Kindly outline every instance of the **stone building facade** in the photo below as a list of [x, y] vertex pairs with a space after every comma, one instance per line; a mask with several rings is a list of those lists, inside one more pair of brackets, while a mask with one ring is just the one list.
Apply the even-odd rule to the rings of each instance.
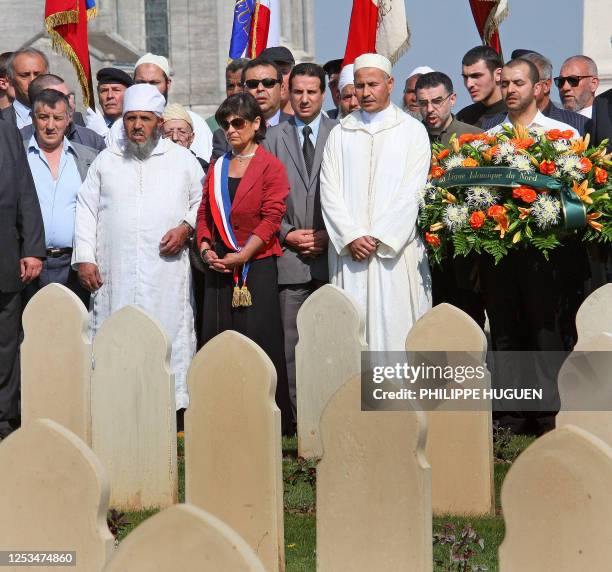
[[[91, 63], [94, 75], [102, 67], [115, 66], [131, 72], [137, 59], [148, 50], [169, 57], [173, 82], [170, 94], [170, 100], [187, 106], [205, 116], [212, 113], [224, 97], [225, 87], [224, 69], [227, 63], [234, 4], [233, 0], [97, 0], [98, 15], [89, 25]], [[67, 59], [52, 52], [49, 40], [44, 30], [44, 0], [31, 0], [17, 4], [10, 0], [0, 0], [0, 52], [9, 51], [25, 45], [33, 45], [46, 53], [51, 61], [51, 71], [65, 78], [73, 86], [80, 101], [76, 75]], [[280, 42], [291, 49], [298, 61], [313, 61], [315, 52], [314, 37], [314, 0], [281, 0], [280, 4]]]

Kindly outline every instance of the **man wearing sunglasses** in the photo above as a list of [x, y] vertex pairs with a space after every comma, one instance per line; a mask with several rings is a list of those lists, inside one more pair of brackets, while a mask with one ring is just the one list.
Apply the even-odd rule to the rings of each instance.
[[582, 55], [577, 55], [566, 59], [561, 68], [559, 76], [555, 78], [555, 85], [557, 86], [562, 103], [565, 109], [577, 112], [586, 117], [591, 119], [593, 102], [599, 83], [597, 64], [589, 57]]
[[[515, 50], [512, 54], [521, 53], [515, 57], [532, 62], [537, 68], [539, 73], [541, 89], [536, 96], [536, 103], [538, 108], [542, 113], [545, 116], [567, 124], [574, 128], [583, 136], [587, 127], [588, 119], [579, 113], [558, 107], [551, 101], [550, 92], [552, 86], [553, 68], [552, 64], [549, 59], [539, 53], [529, 50]], [[483, 130], [487, 130], [503, 122], [505, 118], [505, 113], [501, 113], [484, 121], [482, 126]]]
[[[243, 90], [253, 95], [260, 107], [265, 118], [267, 127], [273, 127], [284, 121], [288, 120], [292, 116], [281, 111], [281, 88], [283, 76], [279, 67], [272, 61], [260, 57], [248, 62], [242, 72], [242, 80]], [[213, 150], [210, 162], [226, 153], [231, 149], [221, 128], [213, 134]]]

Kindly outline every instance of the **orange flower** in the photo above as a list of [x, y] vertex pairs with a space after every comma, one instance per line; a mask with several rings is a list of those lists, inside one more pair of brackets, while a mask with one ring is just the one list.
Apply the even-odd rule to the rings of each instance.
[[489, 151], [490, 151], [491, 155], [496, 155], [499, 151], [500, 148], [499, 145], [495, 145], [491, 147]]
[[486, 216], [484, 212], [479, 210], [480, 211], [475, 211], [471, 214], [469, 222], [470, 226], [474, 229], [481, 228], [485, 222]]
[[570, 129], [571, 130], [565, 130], [560, 132], [560, 138], [569, 140], [570, 139], [574, 136], [574, 132]]
[[444, 175], [445, 174], [445, 170], [441, 167], [437, 166], [432, 166], [429, 174], [430, 178], [438, 178]]
[[437, 154], [436, 158], [439, 160], [441, 160], [448, 156], [450, 152], [449, 149], [443, 149], [442, 151]]
[[432, 247], [437, 248], [439, 247], [441, 243], [439, 237], [435, 234], [430, 233], [426, 232], [425, 235], [426, 240]]
[[519, 213], [520, 211], [519, 218], [521, 220], [523, 220], [528, 217], [531, 212], [531, 209], [520, 207], [518, 207]]
[[476, 135], [478, 134], [470, 133], [467, 133], [460, 135], [458, 139], [459, 144], [462, 145], [473, 142], [477, 138]]
[[561, 137], [561, 131], [558, 129], [554, 129], [547, 131], [545, 134], [546, 138], [550, 141], [556, 141], [560, 139]]
[[594, 174], [595, 182], [599, 184], [604, 184], [606, 183], [608, 179], [608, 175], [607, 171], [601, 168], [596, 166], [595, 169]]
[[512, 138], [514, 139], [510, 139], [510, 143], [516, 148], [514, 149], [527, 149], [534, 144], [534, 140], [531, 138]]
[[494, 205], [488, 208], [487, 215], [490, 217], [495, 219], [495, 218], [505, 214], [506, 213], [506, 209], [504, 206], [500, 205]]
[[470, 157], [468, 157], [462, 161], [462, 166], [465, 167], [474, 167], [478, 166], [479, 163], [474, 159]]
[[580, 168], [582, 172], [586, 174], [590, 172], [593, 166], [591, 161], [586, 157], [581, 157], [579, 163], [580, 161]]
[[540, 171], [542, 174], [549, 175], [553, 174], [555, 172], [556, 168], [554, 161], [547, 160], [543, 160], [540, 164]]
[[527, 186], [520, 186], [513, 189], [512, 197], [516, 199], [521, 199], [527, 203], [531, 203], [535, 201], [537, 197], [537, 194], [535, 190]]
[[587, 204], [593, 204], [593, 200], [589, 195], [596, 191], [592, 188], [588, 188], [588, 180], [585, 179], [581, 184], [577, 184], [576, 181], [572, 181], [572, 189], [575, 194], [581, 199], [581, 201]]
[[601, 217], [603, 213], [599, 212], [594, 212], [596, 213], [591, 213], [587, 215], [587, 224], [588, 224], [597, 231], [602, 231], [600, 230], [604, 227], [601, 223], [595, 222], [595, 220]]
[[497, 222], [495, 229], [500, 231], [500, 238], [503, 238], [509, 227], [509, 223], [508, 218], [505, 214], [501, 214], [495, 217], [495, 222]]

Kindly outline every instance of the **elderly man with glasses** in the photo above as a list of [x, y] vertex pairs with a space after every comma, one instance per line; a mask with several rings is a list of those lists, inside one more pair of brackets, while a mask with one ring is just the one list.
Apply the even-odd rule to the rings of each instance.
[[564, 108], [568, 110], [577, 112], [591, 119], [593, 102], [599, 83], [597, 64], [589, 57], [582, 55], [577, 55], [566, 59], [561, 68], [559, 76], [554, 79], [556, 85]]

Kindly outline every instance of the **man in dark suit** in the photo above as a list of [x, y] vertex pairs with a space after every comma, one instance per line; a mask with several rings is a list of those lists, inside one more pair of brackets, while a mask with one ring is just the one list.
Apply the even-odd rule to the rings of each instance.
[[19, 375], [18, 352], [20, 336], [21, 308], [21, 291], [25, 285], [38, 277], [42, 268], [42, 260], [46, 255], [43, 221], [34, 185], [18, 131], [7, 122], [0, 121], [0, 202], [0, 307], [0, 438], [4, 437], [19, 425], [18, 403], [19, 389]]
[[[575, 128], [581, 135], [585, 134], [587, 128], [588, 118], [575, 112], [557, 107], [551, 100], [550, 95], [552, 84], [553, 66], [549, 59], [541, 54], [531, 51], [524, 51], [520, 58], [531, 62], [537, 67], [539, 74], [542, 88], [536, 99], [537, 107], [545, 116], [567, 124]], [[483, 121], [483, 129], [487, 130], [502, 123], [506, 117], [506, 113], [502, 112]]]
[[[292, 117], [281, 110], [281, 89], [283, 78], [282, 72], [278, 65], [270, 60], [260, 57], [248, 62], [242, 71], [242, 80], [243, 90], [254, 96], [262, 110], [268, 129]], [[231, 150], [222, 129], [218, 129], [213, 135], [213, 149], [210, 162]]]
[[321, 111], [325, 94], [325, 70], [314, 63], [302, 63], [294, 67], [289, 79], [289, 93], [295, 116], [269, 130], [263, 145], [285, 165], [291, 188], [287, 201], [287, 209], [281, 224], [280, 237], [284, 255], [278, 259], [278, 276], [280, 295], [281, 312], [285, 337], [285, 350], [290, 395], [294, 417], [296, 416], [295, 349], [298, 339], [296, 320], [299, 309], [310, 294], [328, 280], [327, 246], [328, 238], [322, 216], [320, 202], [320, 170], [324, 147], [330, 132], [337, 122], [325, 116]]
[[12, 102], [14, 98], [14, 91], [9, 81], [7, 64], [13, 52], [5, 52], [0, 55], [0, 119], [2, 119], [2, 110], [12, 107]]

